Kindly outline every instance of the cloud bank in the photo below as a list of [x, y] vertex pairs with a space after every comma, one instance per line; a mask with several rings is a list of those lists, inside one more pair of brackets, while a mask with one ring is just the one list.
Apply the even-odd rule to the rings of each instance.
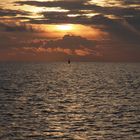
[[[7, 52], [12, 55], [16, 53], [30, 56], [32, 55], [43, 54], [45, 59], [48, 55], [50, 59], [53, 57], [52, 55], [58, 56], [63, 58], [64, 55], [80, 57], [85, 57], [85, 59], [91, 60], [129, 60], [140, 61], [139, 52], [140, 54], [140, 1], [138, 0], [104, 0], [100, 1], [90, 0], [46, 0], [42, 1], [38, 0], [7, 0], [7, 6], [1, 3], [0, 8], [0, 51], [1, 56]], [[35, 28], [36, 26], [41, 27], [45, 25], [52, 25], [55, 24], [72, 24], [77, 25], [79, 24], [87, 27], [91, 27], [92, 29], [84, 32], [96, 32], [93, 30], [96, 29], [105, 34], [104, 36], [100, 38], [96, 37], [96, 42], [94, 37], [81, 37], [85, 33], [77, 34], [72, 34], [66, 33], [69, 35], [60, 36], [50, 39], [47, 31], [44, 35], [42, 31]]]

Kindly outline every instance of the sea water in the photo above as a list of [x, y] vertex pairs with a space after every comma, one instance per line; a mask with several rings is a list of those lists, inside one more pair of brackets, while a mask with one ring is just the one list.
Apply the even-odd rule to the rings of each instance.
[[70, 65], [66, 63], [0, 63], [0, 140], [114, 140], [140, 140], [140, 63], [71, 63]]

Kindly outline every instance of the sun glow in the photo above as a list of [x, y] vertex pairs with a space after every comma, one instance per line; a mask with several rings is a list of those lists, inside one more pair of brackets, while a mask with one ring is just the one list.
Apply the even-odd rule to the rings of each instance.
[[40, 27], [42, 31], [46, 31], [44, 32], [46, 36], [53, 38], [59, 38], [57, 37], [61, 38], [65, 35], [68, 34], [77, 36], [81, 36], [89, 39], [102, 39], [104, 35], [105, 37], [107, 34], [101, 31], [100, 30], [93, 27], [83, 25], [79, 24], [53, 24], [49, 25], [42, 25], [42, 29], [39, 24], [38, 27], [39, 29]]
[[69, 24], [64, 24], [62, 25], [58, 25], [56, 26], [57, 30], [62, 31], [69, 31], [73, 30], [74, 26], [73, 28], [73, 25]]

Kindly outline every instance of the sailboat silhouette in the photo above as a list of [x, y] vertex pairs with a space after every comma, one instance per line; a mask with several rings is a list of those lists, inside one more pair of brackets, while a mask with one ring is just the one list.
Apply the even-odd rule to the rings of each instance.
[[68, 64], [72, 63], [71, 62], [69, 58], [68, 60]]

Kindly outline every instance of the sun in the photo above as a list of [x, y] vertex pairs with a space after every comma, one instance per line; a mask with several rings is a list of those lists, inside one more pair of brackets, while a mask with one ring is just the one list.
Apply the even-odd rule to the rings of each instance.
[[73, 25], [69, 24], [60, 24], [62, 25], [58, 25], [56, 26], [57, 30], [62, 31], [69, 31], [73, 30]]

